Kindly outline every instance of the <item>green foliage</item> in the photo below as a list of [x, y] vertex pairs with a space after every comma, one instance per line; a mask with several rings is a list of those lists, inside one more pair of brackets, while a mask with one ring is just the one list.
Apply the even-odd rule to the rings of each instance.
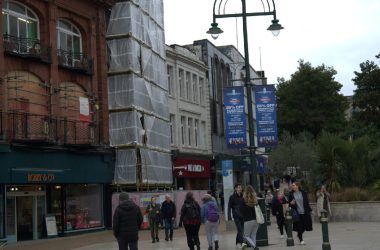
[[345, 144], [344, 140], [337, 136], [329, 133], [322, 133], [322, 134], [318, 141], [316, 149], [319, 163], [316, 168], [313, 172], [314, 176], [321, 178], [327, 185], [329, 189], [332, 193], [339, 191], [341, 187], [341, 183], [339, 178], [342, 168], [342, 164], [340, 160], [342, 156], [344, 145]]
[[299, 60], [298, 70], [291, 75], [291, 79], [286, 81], [282, 78], [278, 79], [277, 100], [278, 127], [280, 132], [289, 131], [292, 135], [296, 135], [304, 131], [311, 133], [315, 138], [324, 130], [334, 132], [341, 131], [345, 123], [345, 119], [344, 112], [347, 107], [347, 103], [345, 98], [339, 92], [342, 85], [333, 79], [337, 72], [332, 67], [328, 67], [324, 65], [313, 67], [310, 63]]
[[299, 168], [297, 173], [300, 177], [301, 175], [300, 171], [311, 171], [315, 166], [316, 162], [314, 145], [313, 136], [305, 132], [297, 136], [292, 136], [290, 133], [286, 132], [282, 135], [279, 144], [276, 149], [273, 150], [269, 159], [268, 165], [275, 175], [281, 176], [285, 174], [287, 170], [287, 167], [294, 166]]
[[[367, 61], [360, 64], [360, 72], [354, 72], [355, 76], [353, 80], [356, 87], [353, 98], [354, 114], [353, 118], [357, 120], [366, 125], [375, 125], [379, 130], [380, 126], [380, 70], [379, 66], [375, 64], [375, 62], [367, 60]], [[375, 57], [379, 58], [380, 54]]]

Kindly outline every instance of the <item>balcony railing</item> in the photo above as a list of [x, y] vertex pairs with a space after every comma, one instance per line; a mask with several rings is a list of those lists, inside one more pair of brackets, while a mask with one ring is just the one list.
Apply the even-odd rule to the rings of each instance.
[[65, 68], [92, 75], [93, 71], [92, 66], [92, 60], [84, 53], [74, 53], [70, 51], [67, 51], [60, 49], [57, 52], [58, 58], [58, 62], [59, 66]]
[[95, 141], [95, 127], [92, 123], [79, 121], [72, 121], [65, 119], [60, 121], [61, 133], [59, 138], [63, 138], [63, 143], [67, 145], [84, 145], [82, 144], [88, 145], [93, 144]]
[[10, 142], [14, 141], [29, 142], [40, 142], [56, 144], [75, 145], [93, 145], [96, 141], [96, 128], [93, 123], [78, 121], [72, 121], [65, 119], [61, 120], [53, 119], [50, 116], [18, 112], [4, 112], [0, 111], [0, 140], [4, 140]]
[[41, 61], [47, 63], [51, 63], [51, 47], [41, 43], [41, 41], [37, 39], [23, 38], [13, 36], [5, 34], [3, 35], [4, 47], [4, 53], [25, 58], [29, 58], [35, 60]]

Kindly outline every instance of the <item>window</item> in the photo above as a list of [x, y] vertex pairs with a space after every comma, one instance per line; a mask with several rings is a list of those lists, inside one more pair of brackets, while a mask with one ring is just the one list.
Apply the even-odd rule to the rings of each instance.
[[204, 90], [205, 92], [204, 85], [204, 80], [203, 78], [199, 78], [199, 94], [200, 104], [203, 105], [205, 104], [204, 99]]
[[186, 98], [187, 100], [191, 100], [192, 99], [191, 96], [192, 96], [191, 93], [191, 87], [190, 76], [190, 72], [186, 72]]
[[191, 146], [192, 146], [193, 142], [193, 120], [192, 118], [188, 118], [188, 145]]
[[181, 144], [184, 145], [185, 145], [186, 135], [186, 117], [182, 116], [181, 117]]
[[179, 69], [179, 76], [178, 76], [180, 91], [180, 96], [181, 98], [185, 98], [185, 93], [184, 78], [184, 71], [183, 69]]
[[38, 39], [39, 35], [38, 28], [39, 27], [38, 23], [38, 19], [36, 15], [32, 10], [25, 6], [19, 3], [11, 1], [4, 1], [3, 6], [2, 12], [3, 18], [3, 34], [19, 38]]
[[170, 117], [170, 124], [169, 122], [170, 130], [170, 139], [171, 145], [174, 145], [175, 143], [175, 115], [171, 114]]
[[206, 148], [206, 123], [207, 122], [203, 121], [201, 123], [201, 131], [200, 133], [201, 137], [201, 141], [200, 143], [202, 148]]
[[175, 96], [174, 93], [175, 90], [174, 89], [173, 79], [174, 80], [173, 74], [174, 76], [173, 67], [169, 65], [167, 65], [167, 71], [168, 83], [168, 87], [169, 95], [174, 96]]
[[59, 62], [62, 65], [75, 66], [76, 63], [81, 61], [82, 51], [82, 38], [80, 33], [78, 29], [72, 24], [68, 21], [60, 19], [57, 24], [57, 46], [58, 50]]
[[193, 93], [193, 100], [196, 104], [198, 101], [198, 78], [196, 74], [194, 74], [192, 75]]
[[200, 138], [199, 124], [199, 120], [197, 119], [195, 119], [194, 124], [194, 129], [195, 141], [195, 145], [196, 147], [199, 146]]
[[81, 229], [85, 229], [103, 226], [102, 209], [102, 186], [97, 184], [80, 185], [70, 184], [66, 188], [66, 202], [65, 231], [77, 230]]

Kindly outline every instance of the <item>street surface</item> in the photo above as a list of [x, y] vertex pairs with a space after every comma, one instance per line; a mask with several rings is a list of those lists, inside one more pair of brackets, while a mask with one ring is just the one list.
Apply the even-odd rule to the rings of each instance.
[[[110, 230], [97, 232], [67, 237], [62, 237], [17, 243], [6, 247], [7, 250], [90, 250], [118, 250], [117, 244]], [[331, 250], [380, 250], [380, 223], [339, 223], [335, 222], [329, 224]], [[282, 240], [275, 225], [272, 220], [272, 225], [268, 226], [269, 242], [269, 246], [264, 247], [260, 247], [260, 250], [277, 250], [281, 249], [306, 250], [322, 250], [322, 237], [321, 224], [315, 223], [313, 232], [305, 232], [304, 237], [306, 244], [301, 247], [294, 231], [293, 235], [295, 243], [295, 247], [286, 247], [286, 237]], [[182, 228], [174, 231], [174, 240], [171, 242], [164, 241], [164, 231], [160, 230], [160, 243], [151, 244], [149, 231], [140, 231], [139, 250], [184, 250], [188, 249], [184, 229]], [[224, 223], [220, 224], [220, 250], [228, 250], [235, 249], [235, 231], [226, 231]], [[201, 249], [204, 250], [208, 248], [207, 241], [204, 232], [204, 227], [202, 226], [200, 231]]]

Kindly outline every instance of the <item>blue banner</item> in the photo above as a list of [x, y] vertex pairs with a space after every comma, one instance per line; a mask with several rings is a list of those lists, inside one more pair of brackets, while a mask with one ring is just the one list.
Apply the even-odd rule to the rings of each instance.
[[231, 148], [239, 148], [246, 147], [247, 143], [246, 138], [246, 119], [245, 110], [244, 91], [244, 87], [240, 86], [236, 87], [224, 87], [224, 98], [225, 114], [226, 134], [227, 146]]
[[277, 127], [276, 110], [276, 106], [275, 85], [256, 85], [255, 88], [256, 114], [257, 136], [258, 147], [270, 147], [278, 145]]
[[258, 156], [257, 154], [256, 158], [256, 162], [257, 166], [256, 169], [258, 173], [263, 174], [266, 172], [267, 158], [262, 156]]

